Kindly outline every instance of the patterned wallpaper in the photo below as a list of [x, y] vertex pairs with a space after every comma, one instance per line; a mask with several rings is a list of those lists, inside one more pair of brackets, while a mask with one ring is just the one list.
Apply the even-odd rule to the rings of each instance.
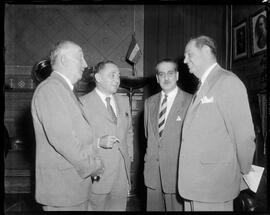
[[[68, 39], [73, 41], [81, 45], [85, 54], [85, 58], [89, 66], [92, 66], [104, 59], [111, 59], [120, 67], [121, 75], [132, 76], [132, 66], [125, 61], [125, 57], [132, 38], [131, 36], [135, 27], [136, 37], [137, 41], [143, 53], [144, 23], [144, 9], [143, 5], [51, 5], [6, 5], [5, 12], [5, 86], [16, 90], [9, 90], [5, 92], [5, 123], [11, 136], [17, 136], [21, 137], [25, 136], [24, 128], [31, 126], [24, 124], [32, 118], [29, 117], [30, 105], [33, 92], [36, 85], [31, 76], [31, 72], [35, 64], [47, 57], [53, 45], [59, 40]], [[143, 76], [143, 55], [136, 66], [137, 76]], [[133, 99], [132, 104], [135, 113], [139, 107], [140, 102]]]
[[[66, 39], [71, 40], [81, 45], [85, 54], [85, 58], [90, 67], [104, 59], [112, 59], [121, 69], [121, 75], [132, 75], [132, 66], [126, 62], [125, 57], [131, 40], [131, 36], [135, 28], [137, 40], [143, 54], [143, 30], [144, 10], [143, 6], [127, 5], [6, 5], [5, 12], [5, 54], [6, 76], [13, 75], [29, 75], [34, 64], [42, 60], [47, 57], [52, 47], [57, 41]], [[137, 76], [143, 76], [143, 58], [142, 56], [136, 66]]]

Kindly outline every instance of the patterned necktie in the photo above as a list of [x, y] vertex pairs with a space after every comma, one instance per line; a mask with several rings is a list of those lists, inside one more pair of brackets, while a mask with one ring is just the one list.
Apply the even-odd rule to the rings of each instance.
[[165, 125], [165, 115], [167, 107], [167, 99], [168, 95], [165, 94], [165, 96], [162, 102], [160, 109], [159, 116], [158, 125], [159, 137], [163, 136], [162, 135], [163, 130]]
[[110, 97], [106, 97], [107, 107], [107, 109], [114, 123], [117, 124], [117, 118], [113, 109], [110, 103], [110, 99], [112, 99]]

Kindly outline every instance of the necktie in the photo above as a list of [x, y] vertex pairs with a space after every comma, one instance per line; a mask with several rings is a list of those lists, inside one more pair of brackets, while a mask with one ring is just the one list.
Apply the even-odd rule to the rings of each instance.
[[112, 99], [110, 97], [106, 97], [107, 107], [107, 109], [114, 123], [117, 124], [117, 118], [113, 109], [110, 103], [110, 99]]
[[163, 136], [162, 135], [163, 130], [165, 125], [165, 115], [167, 107], [167, 99], [168, 95], [165, 94], [165, 96], [162, 102], [160, 109], [159, 116], [158, 125], [159, 137]]

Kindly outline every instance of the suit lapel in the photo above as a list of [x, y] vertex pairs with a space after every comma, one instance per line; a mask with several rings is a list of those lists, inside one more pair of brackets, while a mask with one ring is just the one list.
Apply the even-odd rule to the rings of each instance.
[[118, 96], [114, 94], [115, 95], [113, 95], [116, 107], [117, 122], [117, 126], [118, 128], [121, 124], [122, 117], [121, 116], [123, 111], [122, 109], [123, 105], [122, 105], [120, 100]]
[[96, 101], [95, 107], [98, 107], [96, 108], [99, 113], [100, 114], [104, 116], [107, 120], [113, 123], [113, 121], [105, 105], [100, 97], [96, 92], [96, 90], [93, 90], [93, 93], [94, 101]]
[[190, 106], [187, 114], [191, 117], [189, 117], [189, 122], [190, 120], [191, 122], [195, 115], [197, 110], [201, 103], [201, 99], [208, 94], [209, 90], [210, 91], [217, 81], [221, 76], [221, 68], [218, 64], [209, 75], [205, 81], [193, 104], [190, 104]]
[[77, 105], [79, 108], [83, 117], [88, 124], [90, 125], [89, 121], [87, 119], [87, 117], [86, 117], [81, 105], [82, 105], [82, 104], [78, 98], [76, 97], [74, 93], [70, 88], [68, 84], [60, 75], [55, 72], [54, 72], [51, 74], [52, 78], [56, 79], [66, 88], [69, 93], [71, 97]]
[[175, 121], [180, 114], [182, 115], [181, 112], [182, 108], [180, 107], [182, 107], [183, 97], [183, 93], [178, 87], [178, 91], [176, 96], [174, 100], [166, 121], [165, 127], [166, 129], [166, 124], [172, 122], [170, 121]]
[[154, 131], [154, 133], [157, 138], [159, 137], [158, 132], [158, 118], [159, 106], [161, 97], [161, 93], [159, 93], [158, 96], [156, 96], [153, 100], [153, 101], [150, 105], [150, 110], [152, 110], [150, 114], [151, 118], [152, 127]]

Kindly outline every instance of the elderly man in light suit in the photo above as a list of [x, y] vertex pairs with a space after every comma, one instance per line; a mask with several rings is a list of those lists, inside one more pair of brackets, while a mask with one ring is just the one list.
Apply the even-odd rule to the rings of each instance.
[[[81, 106], [73, 92], [73, 85], [82, 77], [82, 72], [87, 65], [84, 58], [82, 50], [78, 45], [70, 41], [62, 41], [56, 45], [51, 54], [51, 63], [53, 71], [50, 76], [37, 87], [33, 96], [31, 109], [35, 131], [36, 145], [36, 201], [43, 205], [44, 211], [81, 211], [90, 210], [88, 203], [88, 193], [91, 183], [91, 179], [90, 175], [94, 177], [102, 173], [103, 165], [97, 154], [97, 150], [96, 145], [98, 140], [94, 138], [92, 126], [86, 118]], [[107, 143], [107, 139], [99, 141]]]
[[190, 40], [186, 45], [184, 62], [188, 65], [190, 72], [197, 76], [201, 82], [200, 88], [194, 96], [187, 113], [183, 126], [181, 148], [179, 158], [179, 174], [178, 183], [180, 195], [185, 199], [185, 211], [233, 211], [233, 199], [237, 197], [240, 191], [240, 187], [242, 175], [249, 172], [252, 164], [255, 147], [254, 139], [255, 137], [253, 124], [246, 89], [244, 85], [236, 75], [221, 68], [216, 61], [216, 46], [214, 40], [207, 36], [199, 36]]
[[177, 189], [178, 156], [180, 145], [180, 140], [182, 125], [187, 109], [192, 97], [191, 95], [181, 90], [177, 85], [178, 75], [177, 64], [173, 61], [169, 59], [164, 59], [157, 64], [156, 69], [157, 73], [156, 75], [157, 81], [162, 89], [162, 91], [145, 100], [144, 116], [145, 126], [145, 133], [147, 140], [147, 148], [145, 157], [144, 174], [145, 184], [147, 188], [147, 211], [183, 211], [183, 203], [178, 194]]
[[130, 189], [130, 166], [133, 159], [133, 136], [132, 119], [128, 97], [126, 96], [117, 95], [116, 93], [120, 83], [120, 72], [117, 66], [111, 61], [105, 61], [97, 64], [95, 71], [96, 88], [88, 94], [84, 95], [81, 99], [87, 118], [93, 122], [95, 134], [98, 138], [112, 135], [111, 139], [115, 144], [105, 143], [98, 142], [99, 152], [104, 163], [105, 169], [104, 173], [101, 177], [94, 181], [90, 191], [90, 200], [94, 210], [101, 211], [126, 211], [127, 196]]

